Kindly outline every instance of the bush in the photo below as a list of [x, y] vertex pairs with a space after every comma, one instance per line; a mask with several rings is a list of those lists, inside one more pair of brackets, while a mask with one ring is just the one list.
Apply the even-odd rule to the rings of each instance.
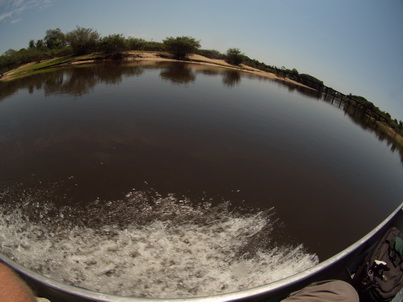
[[324, 82], [308, 74], [299, 74], [298, 79], [299, 79], [298, 82], [315, 89], [318, 90], [322, 89], [324, 86]]
[[148, 51], [165, 51], [165, 45], [163, 43], [159, 42], [150, 41], [146, 41], [144, 45], [143, 50]]
[[177, 59], [185, 59], [191, 54], [195, 53], [200, 47], [200, 43], [194, 39], [195, 38], [184, 36], [180, 36], [182, 37], [175, 37], [177, 38], [170, 37], [165, 39], [163, 42], [166, 49], [169, 52]]
[[226, 57], [226, 61], [231, 64], [236, 65], [240, 65], [244, 60], [245, 56], [239, 49], [235, 48], [231, 48], [227, 50]]
[[127, 46], [129, 50], [144, 50], [144, 49], [146, 42], [144, 39], [130, 37], [130, 38], [127, 39]]
[[126, 50], [126, 41], [123, 35], [115, 34], [111, 35], [110, 35], [103, 38], [99, 41], [99, 50], [107, 54], [116, 54]]
[[24, 64], [32, 62], [39, 62], [44, 59], [50, 56], [45, 51], [34, 48], [30, 49], [22, 49], [18, 51], [12, 50], [5, 51], [5, 55], [0, 56], [0, 75], [14, 68], [16, 68]]
[[197, 54], [204, 56], [208, 58], [215, 59], [225, 59], [225, 55], [220, 53], [220, 52], [216, 50], [211, 50], [201, 49], [197, 51]]
[[69, 56], [73, 55], [73, 49], [69, 46], [65, 46], [65, 47], [57, 49], [52, 49], [48, 51], [50, 59], [51, 58], [56, 57]]

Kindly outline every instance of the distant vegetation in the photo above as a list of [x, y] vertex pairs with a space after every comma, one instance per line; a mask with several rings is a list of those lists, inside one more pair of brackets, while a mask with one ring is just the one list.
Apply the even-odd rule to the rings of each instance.
[[[127, 38], [119, 34], [114, 34], [103, 37], [94, 29], [77, 27], [73, 30], [65, 33], [58, 28], [47, 30], [43, 39], [29, 41], [27, 47], [19, 50], [10, 49], [0, 56], [0, 78], [8, 71], [27, 63], [36, 62], [56, 58], [52, 61], [62, 63], [67, 62], [75, 57], [96, 52], [102, 57], [108, 59], [123, 59], [127, 51], [156, 51], [176, 59], [185, 60], [192, 54], [199, 54], [208, 58], [225, 60], [230, 64], [237, 66], [243, 64], [264, 71], [276, 74], [279, 78], [288, 78], [321, 92], [331, 92], [341, 98], [344, 103], [375, 120], [386, 125], [397, 133], [403, 136], [403, 122], [392, 118], [390, 114], [382, 111], [371, 102], [360, 96], [343, 94], [325, 86], [322, 81], [308, 74], [300, 73], [295, 69], [288, 69], [284, 67], [278, 68], [248, 57], [237, 48], [229, 48], [225, 55], [216, 50], [201, 49], [200, 42], [193, 38], [185, 36], [179, 37], [168, 37], [163, 42], [147, 41], [143, 39], [132, 37]], [[44, 68], [50, 64], [45, 62], [36, 67]]]
[[381, 110], [371, 102], [364, 98], [365, 97], [350, 94], [342, 97], [343, 102], [356, 108], [364, 114], [370, 117], [375, 120], [385, 124], [396, 132], [403, 136], [403, 122], [396, 119], [392, 119], [390, 114]]

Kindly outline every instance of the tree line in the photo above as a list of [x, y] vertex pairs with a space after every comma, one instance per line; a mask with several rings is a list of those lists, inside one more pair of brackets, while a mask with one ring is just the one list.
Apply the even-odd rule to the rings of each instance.
[[361, 113], [366, 115], [377, 121], [379, 121], [387, 125], [398, 133], [403, 137], [403, 122], [396, 119], [393, 119], [389, 113], [383, 111], [365, 98], [357, 95], [352, 95], [351, 93], [348, 95], [341, 96], [341, 100], [348, 105], [352, 106], [359, 110]]
[[59, 28], [47, 30], [43, 39], [29, 41], [27, 48], [23, 48], [19, 50], [10, 49], [0, 56], [0, 76], [7, 71], [27, 63], [34, 62], [39, 62], [43, 60], [56, 57], [73, 56], [79, 56], [95, 52], [101, 52], [108, 56], [115, 55], [117, 59], [124, 51], [131, 50], [158, 51], [165, 51], [164, 43], [143, 40], [138, 38], [126, 38], [122, 35], [118, 34], [114, 34], [103, 37], [95, 30], [88, 28], [79, 27], [69, 32], [62, 32]]
[[[284, 67], [278, 68], [248, 57], [237, 48], [229, 48], [225, 54], [216, 50], [202, 49], [199, 41], [192, 37], [183, 36], [179, 37], [169, 37], [161, 42], [149, 41], [140, 38], [130, 37], [126, 38], [121, 34], [113, 34], [102, 37], [96, 30], [77, 26], [73, 31], [63, 32], [59, 28], [47, 30], [43, 39], [29, 41], [27, 47], [19, 50], [10, 49], [0, 56], [0, 78], [5, 72], [27, 63], [40, 61], [57, 57], [79, 56], [97, 52], [101, 53], [105, 58], [122, 59], [127, 51], [149, 51], [168, 52], [173, 58], [182, 60], [186, 59], [192, 54], [199, 54], [208, 58], [224, 60], [233, 65], [244, 64], [263, 71], [273, 73], [280, 77], [290, 79], [320, 91], [327, 89], [322, 81], [308, 74], [300, 73], [294, 68], [288, 69]], [[396, 131], [403, 135], [403, 123], [392, 119], [389, 113], [384, 112], [363, 97], [350, 95], [344, 98], [345, 102], [355, 105], [368, 115], [387, 124]]]
[[[200, 49], [200, 42], [193, 38], [184, 36], [175, 38], [171, 37], [166, 38], [163, 42], [147, 41], [141, 38], [129, 37], [127, 38], [120, 34], [113, 34], [102, 37], [95, 29], [78, 27], [74, 30], [65, 33], [58, 28], [47, 30], [43, 39], [35, 40], [30, 40], [27, 47], [19, 50], [10, 49], [0, 56], [0, 76], [10, 70], [27, 63], [40, 61], [56, 57], [73, 56], [79, 56], [97, 52], [101, 53], [108, 58], [114, 58], [118, 59], [123, 57], [125, 52], [133, 50], [142, 51], [151, 51], [168, 52], [176, 59], [187, 59], [190, 54], [197, 53], [212, 58], [223, 59], [227, 59], [227, 56], [215, 50], [210, 50]], [[228, 56], [228, 59], [239, 65], [242, 61], [237, 60], [232, 56]], [[243, 56], [239, 51], [239, 58]], [[232, 50], [229, 50], [230, 55]]]
[[324, 86], [322, 82], [309, 75], [303, 74], [299, 74], [294, 68], [292, 71], [282, 68], [281, 69], [250, 58], [244, 54], [237, 48], [229, 48], [225, 54], [221, 53], [217, 50], [201, 49], [200, 41], [193, 38], [184, 36], [180, 37], [168, 37], [163, 42], [147, 41], [143, 39], [131, 37], [127, 38], [120, 34], [113, 34], [102, 37], [95, 29], [78, 27], [74, 30], [64, 33], [59, 28], [47, 30], [43, 39], [36, 40], [30, 40], [27, 48], [23, 48], [19, 50], [9, 49], [0, 58], [0, 75], [21, 65], [32, 62], [39, 62], [45, 59], [64, 56], [78, 56], [96, 52], [100, 52], [110, 58], [122, 58], [125, 52], [130, 50], [147, 51], [164, 51], [169, 53], [176, 59], [187, 59], [190, 54], [199, 54], [212, 59], [222, 59], [233, 65], [239, 65], [243, 63], [252, 67], [265, 71], [275, 73], [282, 77], [289, 77], [293, 79], [316, 89]]

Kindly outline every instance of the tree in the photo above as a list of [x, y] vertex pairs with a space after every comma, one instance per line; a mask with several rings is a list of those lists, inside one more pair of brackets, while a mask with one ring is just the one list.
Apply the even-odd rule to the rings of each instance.
[[299, 82], [305, 85], [315, 89], [318, 90], [322, 89], [324, 86], [324, 82], [308, 74], [299, 74]]
[[85, 54], [90, 53], [96, 50], [97, 43], [100, 37], [97, 31], [89, 28], [76, 27], [76, 29], [66, 34], [66, 40], [72, 48], [75, 55], [81, 55]]
[[227, 50], [226, 57], [226, 61], [231, 64], [235, 65], [239, 65], [243, 62], [245, 57], [243, 53], [237, 48], [231, 48]]
[[36, 41], [36, 46], [34, 46], [38, 49], [43, 49], [44, 47], [44, 43], [42, 39]]
[[54, 29], [50, 29], [46, 31], [46, 34], [44, 38], [45, 45], [50, 49], [56, 49], [64, 47], [66, 44], [66, 38], [64, 33], [58, 28]]
[[10, 56], [14, 55], [17, 51], [13, 49], [8, 49], [8, 50], [4, 52], [5, 57], [6, 56]]
[[126, 50], [126, 41], [123, 35], [115, 34], [104, 37], [100, 40], [99, 45], [99, 50], [104, 52], [107, 54], [117, 54], [121, 52], [122, 51]]
[[185, 36], [180, 37], [173, 38], [173, 37], [166, 38], [163, 42], [163, 43], [167, 51], [171, 53], [176, 59], [185, 59], [190, 55], [194, 53], [199, 49], [201, 45], [200, 45], [199, 41], [195, 40], [194, 38]]
[[29, 43], [29, 49], [31, 49], [35, 48], [35, 41], [34, 40], [30, 40]]

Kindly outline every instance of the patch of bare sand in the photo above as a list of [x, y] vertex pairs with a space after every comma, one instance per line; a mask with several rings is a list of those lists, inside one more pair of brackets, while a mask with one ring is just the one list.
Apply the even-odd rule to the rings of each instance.
[[199, 61], [201, 62], [214, 64], [223, 66], [234, 67], [228, 63], [224, 60], [218, 59], [213, 59], [205, 57], [201, 55], [195, 54], [192, 55], [188, 58], [193, 61]]
[[268, 78], [283, 81], [304, 87], [309, 89], [316, 90], [312, 88], [295, 81], [287, 78], [283, 78], [279, 77], [273, 73], [268, 72], [260, 70], [244, 64], [240, 64], [239, 66], [235, 66], [228, 63], [224, 60], [218, 59], [211, 59], [200, 55], [194, 54], [189, 57], [190, 60], [195, 61], [198, 63], [204, 64], [206, 63], [221, 66], [238, 70], [240, 70]]
[[162, 61], [178, 61], [173, 59], [172, 59], [169, 54], [164, 52], [144, 51], [130, 51], [126, 53], [129, 56], [125, 59], [130, 61], [133, 60], [143, 60]]

